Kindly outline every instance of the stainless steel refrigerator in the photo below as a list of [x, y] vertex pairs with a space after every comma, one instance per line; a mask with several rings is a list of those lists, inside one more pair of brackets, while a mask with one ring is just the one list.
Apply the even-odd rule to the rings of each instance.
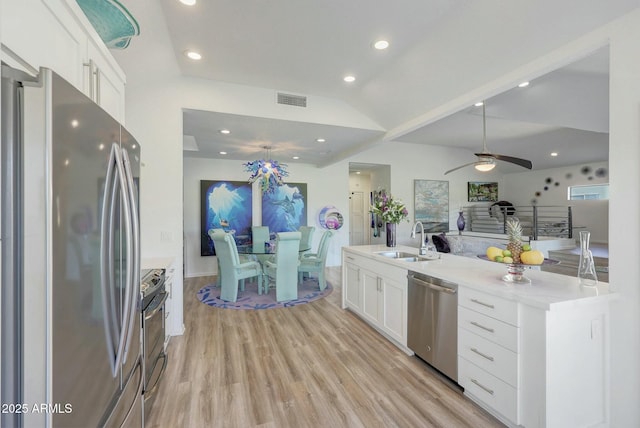
[[[30, 426], [36, 423], [52, 427], [143, 426], [143, 372], [141, 353], [139, 192], [140, 146], [127, 130], [91, 100], [55, 73], [45, 69], [41, 70], [35, 83], [20, 80], [19, 74], [3, 65], [2, 107], [3, 147], [11, 145], [18, 155], [2, 159], [2, 176], [13, 178], [18, 200], [2, 206], [2, 218], [16, 218], [10, 225], [3, 221], [3, 236], [11, 236], [12, 247], [3, 246], [3, 251], [14, 253], [10, 266], [5, 266], [3, 253], [2, 289], [10, 289], [9, 298], [19, 306], [18, 310], [2, 314], [2, 372], [15, 374], [2, 379], [3, 397], [30, 406], [21, 416], [3, 419], [3, 426]], [[19, 102], [3, 102], [8, 97]], [[14, 132], [3, 132], [10, 127]]]

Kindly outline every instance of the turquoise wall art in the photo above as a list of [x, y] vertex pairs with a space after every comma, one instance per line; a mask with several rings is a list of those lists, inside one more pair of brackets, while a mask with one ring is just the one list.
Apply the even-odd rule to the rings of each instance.
[[234, 233], [237, 242], [250, 239], [250, 233], [252, 222], [252, 185], [244, 181], [219, 181], [201, 180], [200, 184], [201, 198], [201, 256], [215, 256], [215, 249], [212, 241], [208, 234], [209, 229], [220, 229]]

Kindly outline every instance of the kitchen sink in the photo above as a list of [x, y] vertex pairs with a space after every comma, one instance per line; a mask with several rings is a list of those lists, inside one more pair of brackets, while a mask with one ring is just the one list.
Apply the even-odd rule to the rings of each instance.
[[415, 257], [417, 257], [413, 254], [404, 252], [396, 251], [385, 251], [381, 252], [377, 252], [376, 254], [386, 257], [396, 259]]
[[381, 252], [377, 252], [376, 254], [385, 257], [397, 260], [411, 262], [426, 261], [430, 259], [423, 257], [417, 256], [413, 254], [404, 252], [386, 251]]

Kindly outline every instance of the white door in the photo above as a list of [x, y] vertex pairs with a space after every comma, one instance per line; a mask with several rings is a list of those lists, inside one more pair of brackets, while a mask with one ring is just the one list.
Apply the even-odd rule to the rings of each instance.
[[365, 224], [366, 214], [364, 210], [364, 192], [351, 192], [350, 199], [350, 245], [363, 245], [368, 244], [365, 240], [366, 235], [365, 232]]

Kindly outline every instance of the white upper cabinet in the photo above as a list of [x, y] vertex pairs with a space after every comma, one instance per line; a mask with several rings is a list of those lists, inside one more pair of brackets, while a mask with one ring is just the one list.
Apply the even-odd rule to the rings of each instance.
[[125, 89], [124, 80], [124, 74], [120, 74], [118, 69], [114, 67], [112, 58], [102, 43], [98, 44], [95, 40], [90, 38], [87, 44], [87, 53], [86, 58], [83, 64], [85, 73], [83, 91], [97, 103], [119, 121], [124, 124], [124, 93]]
[[22, 69], [35, 75], [41, 67], [50, 68], [95, 101], [120, 122], [124, 123], [124, 97], [125, 75], [74, 0], [2, 0], [2, 12], [0, 16], [0, 41], [2, 45], [2, 59], [10, 65]]

